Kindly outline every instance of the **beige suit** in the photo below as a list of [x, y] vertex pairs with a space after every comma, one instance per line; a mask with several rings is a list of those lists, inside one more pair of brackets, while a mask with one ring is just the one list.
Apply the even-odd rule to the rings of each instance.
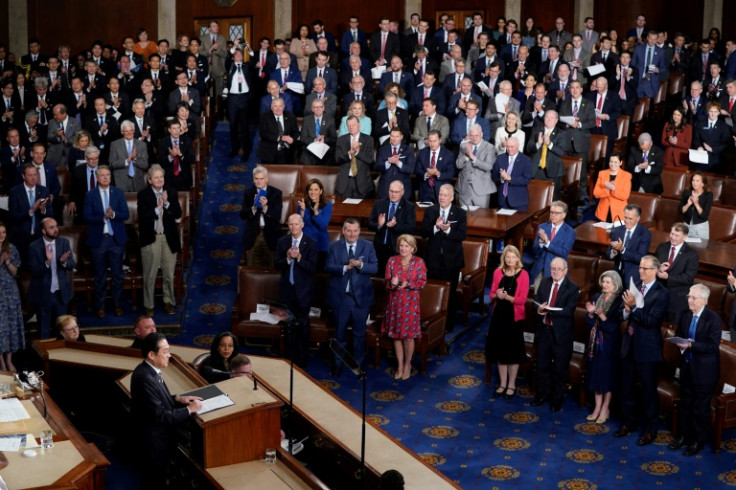
[[[450, 127], [449, 120], [444, 116], [437, 113], [432, 117], [431, 126], [431, 130], [439, 130], [441, 134], [441, 144], [444, 145], [449, 137], [450, 133]], [[427, 127], [427, 117], [423, 115], [416, 119], [415, 126], [412, 135], [412, 141], [415, 142], [426, 139], [428, 134]]]
[[218, 96], [222, 93], [224, 82], [225, 69], [224, 62], [227, 55], [226, 40], [222, 34], [217, 34], [215, 40], [219, 46], [217, 50], [212, 51], [212, 35], [209, 33], [201, 38], [202, 46], [202, 51], [207, 58], [209, 63], [209, 70], [214, 82], [216, 95]]

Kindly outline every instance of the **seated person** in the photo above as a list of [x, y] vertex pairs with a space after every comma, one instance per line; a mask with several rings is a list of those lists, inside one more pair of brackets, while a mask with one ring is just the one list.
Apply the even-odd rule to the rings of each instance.
[[403, 89], [398, 84], [394, 83], [389, 83], [386, 87], [383, 92], [384, 98], [378, 105], [377, 110], [380, 110], [386, 107], [385, 98], [385, 94], [392, 93], [397, 96], [398, 100], [398, 106], [408, 111], [408, 103], [406, 99], [406, 95]]
[[86, 341], [83, 334], [81, 333], [75, 316], [71, 315], [62, 315], [57, 318], [56, 323], [57, 330], [61, 333], [57, 336], [57, 340], [75, 341], [84, 342]]
[[347, 121], [349, 117], [354, 116], [357, 118], [360, 125], [360, 133], [370, 136], [372, 133], [372, 121], [366, 111], [366, 107], [364, 103], [360, 101], [353, 101], [350, 105], [348, 113], [341, 120], [340, 126], [338, 130], [338, 137], [348, 134]]
[[142, 349], [145, 337], [151, 333], [156, 333], [156, 326], [153, 318], [147, 315], [140, 315], [134, 322], [134, 329], [135, 339], [130, 347], [133, 348]]
[[250, 377], [252, 374], [252, 364], [250, 360], [247, 356], [241, 354], [237, 354], [231, 358], [229, 364], [230, 372], [230, 376], [235, 378], [238, 377], [243, 377], [245, 376]]
[[238, 352], [238, 341], [234, 334], [228, 331], [224, 331], [216, 335], [213, 340], [210, 351], [210, 356], [203, 363], [201, 367], [201, 375], [210, 383], [214, 383], [231, 378], [230, 367], [230, 363]]
[[721, 154], [728, 146], [732, 146], [733, 142], [730, 129], [724, 121], [719, 118], [721, 107], [718, 102], [711, 102], [706, 105], [707, 117], [706, 121], [696, 125], [694, 129], [693, 147], [707, 152], [708, 160], [708, 164], [703, 169], [701, 164], [691, 164], [691, 170], [694, 165], [703, 171], [717, 173], [723, 173], [723, 169], [721, 163]]

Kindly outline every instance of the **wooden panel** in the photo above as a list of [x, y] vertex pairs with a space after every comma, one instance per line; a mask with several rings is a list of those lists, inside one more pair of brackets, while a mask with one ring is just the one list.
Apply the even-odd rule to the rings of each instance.
[[[73, 54], [89, 47], [93, 40], [100, 39], [119, 48], [123, 38], [129, 35], [135, 35], [140, 27], [144, 26], [148, 30], [149, 38], [155, 40], [157, 36], [157, 2], [135, 2], [135, 7], [131, 7], [131, 2], [122, 0], [109, 0], [103, 3], [96, 0], [76, 0], [72, 2], [52, 2], [40, 0], [28, 0], [28, 27], [29, 37], [36, 37], [40, 39], [42, 52], [46, 55], [55, 53], [59, 44], [71, 44]], [[25, 49], [20, 55], [27, 53]], [[6, 5], [8, 0], [3, 0]]]
[[[368, 2], [326, 2], [322, 0], [299, 0], [293, 2], [293, 19], [292, 26], [295, 30], [297, 25], [304, 23], [308, 24], [311, 32], [311, 23], [318, 18], [323, 21], [326, 31], [334, 35], [339, 43], [342, 34], [348, 29], [347, 23], [350, 16], [358, 16], [360, 23], [360, 28], [370, 35], [377, 29], [379, 17], [386, 16], [393, 20], [403, 19], [404, 14], [402, 1], [390, 0], [375, 0]], [[288, 36], [293, 37], [292, 31]]]
[[193, 26], [192, 21], [199, 18], [208, 19], [213, 18], [218, 19], [236, 17], [252, 17], [252, 37], [248, 41], [257, 47], [257, 40], [265, 35], [274, 40], [273, 26], [274, 22], [274, 1], [239, 0], [230, 8], [217, 7], [212, 1], [182, 2], [177, 2], [177, 34], [183, 34], [192, 35]]
[[[626, 32], [634, 27], [636, 15], [640, 13], [645, 15], [648, 28], [668, 31], [671, 38], [674, 33], [679, 31], [699, 40], [702, 36], [703, 10], [704, 0], [672, 0], [668, 2], [611, 2], [603, 0], [594, 0], [594, 16], [597, 21], [597, 30], [613, 28], [617, 30], [620, 40], [625, 36]], [[726, 6], [730, 2], [724, 2], [724, 15]]]
[[[6, 19], [4, 22], [0, 22], [0, 43], [5, 44], [7, 47], [9, 43], [9, 38], [8, 23]], [[3, 18], [7, 19], [5, 13], [8, 12], [8, 0], [0, 0], [0, 10], [3, 14]]]
[[521, 15], [520, 23], [523, 23], [526, 18], [530, 16], [534, 18], [536, 26], [542, 29], [545, 33], [555, 29], [555, 18], [562, 17], [565, 22], [565, 30], [573, 33], [580, 30], [574, 24], [574, 10], [575, 0], [560, 0], [554, 3], [554, 8], [542, 8], [543, 4], [538, 1], [532, 0], [522, 0]]
[[[487, 24], [495, 28], [497, 18], [504, 15], [505, 9], [505, 0], [494, 0], [486, 2], [480, 2], [476, 0], [424, 0], [422, 3], [422, 16], [431, 20], [432, 25], [440, 13], [454, 11], [477, 11], [485, 14], [484, 21]], [[456, 27], [463, 28], [462, 19], [456, 19]], [[433, 29], [437, 27], [434, 24]]]

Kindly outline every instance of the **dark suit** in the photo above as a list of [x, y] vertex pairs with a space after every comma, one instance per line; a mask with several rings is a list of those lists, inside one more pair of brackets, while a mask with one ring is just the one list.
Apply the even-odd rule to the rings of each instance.
[[600, 64], [604, 65], [606, 71], [601, 75], [609, 79], [615, 78], [616, 72], [616, 67], [619, 63], [619, 58], [617, 54], [611, 51], [610, 50], [604, 62], [602, 51], [599, 51], [591, 55], [591, 60], [590, 65]]
[[142, 481], [146, 484], [146, 488], [156, 489], [169, 488], [166, 484], [166, 476], [169, 459], [175, 449], [174, 435], [173, 430], [175, 426], [184, 424], [189, 417], [189, 412], [186, 407], [176, 402], [163, 381], [160, 381], [154, 368], [146, 362], [141, 362], [133, 372], [131, 379], [131, 410], [138, 433], [138, 440], [142, 450], [139, 456], [139, 463], [143, 469]]
[[351, 157], [349, 153], [351, 146], [351, 135], [348, 134], [338, 137], [335, 152], [335, 162], [339, 167], [336, 185], [336, 193], [338, 197], [357, 198], [365, 198], [370, 196], [374, 191], [374, 186], [370, 173], [370, 169], [374, 162], [373, 157], [374, 143], [371, 137], [363, 133], [359, 133], [359, 138], [360, 150], [355, 156], [357, 167], [357, 175], [350, 177]]
[[520, 60], [513, 61], [508, 64], [505, 73], [506, 79], [512, 83], [514, 92], [524, 87], [526, 77], [530, 74], [537, 75], [538, 67], [528, 59], [523, 63], [523, 71], [520, 75], [517, 71], [520, 64]]
[[[410, 98], [414, 88], [414, 78], [413, 73], [402, 69], [399, 76], [399, 85], [405, 94], [407, 99]], [[381, 77], [378, 88], [378, 97], [382, 98], [387, 85], [394, 82], [394, 72], [388, 71], [381, 75]]]
[[[468, 119], [463, 112], [456, 117], [452, 123], [452, 128], [450, 136], [450, 141], [455, 145], [459, 145], [467, 137], [468, 131]], [[477, 115], [475, 118], [474, 124], [481, 126], [483, 139], [490, 142], [493, 135], [491, 135], [491, 127], [488, 120]]]
[[529, 201], [528, 184], [532, 177], [532, 167], [531, 160], [520, 152], [516, 156], [513, 168], [510, 175], [511, 180], [508, 184], [508, 190], [504, 197], [504, 189], [506, 182], [501, 182], [500, 171], [502, 169], [507, 171], [509, 166], [509, 154], [505, 152], [498, 156], [492, 171], [492, 179], [497, 183], [499, 207], [516, 209], [525, 212]]
[[550, 138], [551, 148], [547, 148], [545, 162], [545, 168], [541, 168], [541, 159], [544, 148], [544, 142], [541, 146], [537, 147], [538, 138], [540, 134], [543, 136], [545, 132], [545, 128], [543, 124], [538, 127], [533, 129], [531, 135], [527, 144], [526, 153], [531, 155], [533, 176], [533, 179], [551, 181], [555, 183], [554, 196], [555, 200], [559, 198], [561, 183], [561, 179], [566, 172], [562, 158], [569, 150], [570, 142], [570, 137], [566, 131], [557, 127], [553, 128], [550, 134]]
[[[237, 153], [241, 147], [247, 160], [251, 149], [251, 139], [248, 127], [248, 108], [251, 97], [253, 93], [253, 83], [248, 63], [242, 63], [239, 73], [237, 64], [232, 62], [232, 56], [228, 53], [225, 62], [225, 66], [227, 75], [224, 87], [228, 89], [227, 106], [230, 131], [230, 140], [231, 152]], [[242, 73], [244, 83], [238, 82]], [[235, 82], [233, 85], [233, 78], [235, 78]], [[234, 88], [238, 93], [233, 92]]]
[[647, 97], [651, 98], [655, 96], [660, 86], [660, 73], [667, 70], [665, 54], [664, 50], [654, 45], [653, 52], [650, 63], [658, 68], [658, 72], [648, 73], [647, 61], [646, 56], [648, 44], [644, 43], [636, 46], [632, 59], [631, 65], [638, 68], [640, 77], [637, 94], [640, 97]]
[[649, 249], [651, 242], [651, 233], [649, 229], [641, 225], [637, 224], [627, 243], [626, 237], [627, 229], [623, 226], [614, 227], [611, 233], [610, 241], [614, 241], [621, 240], [625, 247], [624, 251], [615, 253], [609, 245], [605, 255], [615, 261], [615, 269], [621, 276], [624, 287], [628, 288], [631, 279], [633, 278], [635, 282], [641, 281], [638, 268], [640, 263], [641, 258], [648, 254]]
[[[349, 66], [344, 66], [340, 74], [339, 85], [340, 93], [344, 95], [351, 91], [350, 83], [351, 83], [354, 77], [353, 72]], [[359, 75], [364, 79], [365, 85], [363, 90], [364, 92], [373, 93], [374, 87], [370, 69], [365, 69], [361, 68], [359, 71]]]
[[[85, 196], [90, 189], [89, 178], [87, 171], [88, 165], [86, 164], [75, 166], [72, 171], [71, 178], [70, 202], [74, 203], [76, 208], [75, 219], [75, 224], [83, 225], [83, 213]], [[96, 166], [93, 171], [95, 174], [94, 180], [96, 184]]]
[[[338, 74], [336, 70], [328, 65], [322, 69], [323, 73], [322, 76], [325, 80], [326, 84], [326, 92], [335, 95], [337, 94], [338, 82]], [[319, 68], [316, 66], [309, 69], [306, 76], [305, 87], [305, 94], [308, 95], [313, 91], [313, 85], [314, 79], [319, 75]]]
[[[381, 137], [390, 135], [390, 129], [391, 129], [388, 123], [389, 112], [388, 107], [377, 111], [373, 125], [373, 136], [377, 142]], [[409, 116], [407, 110], [404, 109], [397, 105], [395, 109], [394, 114], [397, 120], [397, 124], [404, 136], [403, 141], [405, 143], [409, 143], [411, 134], [411, 130], [409, 122]]]
[[[275, 267], [281, 271], [279, 286], [279, 298], [290, 310], [298, 322], [298, 330], [288, 342], [289, 349], [294, 348], [292, 352], [294, 362], [306, 366], [306, 354], [309, 338], [309, 311], [314, 294], [315, 275], [318, 254], [316, 242], [310, 237], [302, 233], [299, 243], [299, 249], [302, 259], [289, 262], [287, 258], [287, 252], [292, 246], [293, 235], [288, 234], [278, 239], [275, 255]], [[289, 281], [292, 269], [294, 282]]]
[[[596, 120], [594, 103], [582, 97], [579, 103], [577, 118], [579, 124], [577, 128], [567, 127], [572, 142], [571, 149], [574, 155], [583, 157], [583, 168], [587, 168], [587, 156], [590, 146], [590, 137], [589, 139], [590, 130], [595, 127]], [[572, 116], [573, 112], [573, 102], [572, 98], [567, 98], [560, 104], [559, 116]]]
[[719, 348], [721, 337], [721, 320], [718, 314], [705, 305], [697, 321], [695, 335], [690, 335], [690, 326], [693, 315], [692, 311], [683, 312], [677, 327], [676, 336], [691, 340], [691, 347], [682, 354], [680, 360], [680, 399], [678, 410], [680, 433], [690, 445], [695, 442], [702, 444], [707, 442], [710, 424], [711, 398], [716, 388], [720, 372]]
[[550, 276], [542, 280], [535, 296], [535, 301], [541, 304], [547, 302], [549, 306], [563, 309], [559, 311], [550, 311], [543, 315], [538, 315], [537, 329], [535, 339], [537, 354], [537, 383], [535, 399], [540, 400], [549, 400], [553, 409], [559, 409], [564, 399], [569, 372], [569, 366], [573, 351], [574, 329], [574, 315], [579, 293], [579, 287], [568, 278], [564, 277], [558, 287], [557, 295], [553, 305], [551, 299], [554, 282]]
[[[285, 93], [281, 93], [280, 96], [284, 103], [284, 113], [294, 113], [294, 101], [293, 95], [289, 92]], [[265, 94], [260, 100], [259, 111], [259, 115], [263, 115], [271, 110], [271, 105], [274, 99], [270, 94]]]
[[388, 190], [391, 182], [397, 180], [402, 182], [406, 193], [410, 196], [412, 187], [411, 176], [414, 172], [416, 163], [413, 149], [403, 142], [398, 146], [397, 150], [401, 163], [401, 167], [386, 162], [393, 154], [393, 147], [388, 139], [385, 144], [378, 148], [374, 169], [380, 173], [380, 177], [376, 194], [378, 199], [388, 198]]
[[52, 280], [52, 265], [46, 265], [46, 248], [49, 244], [42, 237], [30, 244], [28, 252], [29, 266], [32, 278], [30, 288], [30, 298], [38, 315], [41, 338], [49, 338], [51, 325], [55, 325], [57, 317], [67, 313], [67, 307], [73, 296], [73, 292], [69, 274], [74, 269], [75, 263], [72, 252], [64, 263], [59, 260], [62, 255], [70, 250], [70, 243], [66, 238], [57, 237], [54, 241], [56, 272], [58, 287], [57, 291], [51, 292]]
[[103, 114], [104, 122], [107, 126], [106, 132], [102, 134], [101, 130], [102, 126], [99, 120], [100, 115], [96, 113], [89, 115], [82, 126], [92, 135], [92, 143], [100, 149], [100, 162], [108, 162], [110, 152], [110, 148], [113, 141], [121, 137], [120, 128], [117, 121], [108, 110]]
[[373, 244], [378, 258], [378, 271], [385, 271], [385, 266], [389, 258], [397, 253], [396, 246], [396, 242], [398, 237], [403, 234], [414, 234], [416, 230], [416, 220], [415, 205], [404, 198], [397, 203], [395, 213], [396, 223], [394, 227], [379, 226], [378, 221], [379, 214], [385, 214], [386, 222], [388, 222], [390, 207], [391, 202], [389, 198], [380, 198], [374, 203], [368, 223], [369, 229], [375, 232]]
[[[344, 349], [347, 344], [347, 326], [352, 320], [353, 355], [358, 364], [362, 367], [365, 355], [365, 328], [370, 309], [374, 302], [374, 294], [371, 278], [378, 270], [378, 263], [375, 250], [371, 242], [364, 239], [358, 239], [354, 246], [354, 258], [362, 260], [363, 264], [362, 268], [355, 268], [345, 271], [344, 267], [349, 264], [348, 244], [344, 238], [331, 244], [329, 250], [324, 271], [331, 275], [327, 293], [327, 303], [333, 310], [336, 325], [335, 338]], [[341, 366], [342, 362], [336, 355], [335, 366]]]
[[[706, 111], [706, 106], [708, 101], [702, 93], [696, 103], [690, 95], [686, 95], [682, 100], [687, 104], [687, 108], [685, 111], [685, 116], [688, 123], [694, 126], [702, 124], [707, 124], [706, 122], [708, 118]], [[694, 106], [696, 110], [691, 110], [691, 102]]]
[[[274, 114], [269, 111], [261, 116], [258, 127], [259, 134], [261, 139], [258, 151], [258, 157], [262, 163], [284, 163], [289, 164], [293, 163], [295, 146], [299, 138], [299, 131], [294, 114], [290, 113], [284, 112], [282, 116], [283, 126], [283, 133], [281, 130]], [[291, 136], [294, 140], [293, 144], [288, 145], [280, 140], [282, 135]]]
[[[10, 192], [8, 201], [10, 218], [10, 225], [8, 229], [8, 238], [17, 248], [21, 257], [21, 265], [25, 264], [27, 260], [28, 247], [30, 243], [41, 236], [41, 220], [46, 217], [53, 217], [53, 207], [51, 202], [46, 202], [45, 213], [42, 213], [40, 206], [32, 216], [28, 214], [31, 208], [27, 191], [24, 184], [20, 184], [13, 187]], [[39, 199], [49, 198], [49, 192], [44, 186], [36, 185], [34, 189], [34, 203]]]
[[[151, 186], [142, 190], [137, 193], [138, 229], [140, 246], [144, 247], [155, 242], [156, 237], [155, 228], [155, 223], [159, 218], [155, 211], [157, 204], [157, 197]], [[175, 254], [181, 251], [181, 245], [178, 227], [176, 220], [180, 219], [182, 215], [182, 210], [179, 202], [177, 190], [168, 186], [164, 186], [164, 190], [167, 194], [169, 205], [163, 209], [163, 214], [160, 218], [163, 222], [163, 229], [166, 241], [171, 252]]]
[[[199, 92], [197, 89], [187, 86], [187, 94], [189, 98], [188, 104], [192, 113], [198, 118], [202, 110], [202, 106]], [[175, 115], [177, 105], [182, 99], [181, 89], [178, 86], [169, 94], [167, 107], [169, 115]]]
[[[610, 88], [606, 91], [601, 107], [601, 113], [607, 115], [610, 119], [603, 120], [595, 119], [594, 126], [591, 130], [591, 134], [599, 134], [607, 136], [607, 155], [611, 155], [615, 141], [618, 137], [618, 128], [617, 121], [622, 112], [621, 100], [616, 93], [612, 92]], [[597, 93], [590, 93], [590, 99], [594, 106], [594, 111], [598, 107], [597, 102], [599, 97]]]
[[710, 76], [710, 72], [709, 67], [711, 63], [718, 63], [718, 56], [714, 53], [709, 53], [707, 56], [707, 62], [703, 65], [703, 56], [702, 51], [698, 50], [698, 52], [692, 55], [692, 56], [689, 68], [689, 72], [688, 83], [695, 81], [699, 81], [703, 82], [706, 78]]
[[698, 170], [703, 170], [710, 172], [718, 173], [722, 171], [721, 166], [721, 154], [727, 146], [733, 145], [733, 141], [731, 137], [731, 132], [725, 122], [720, 119], [715, 122], [713, 129], [709, 129], [708, 125], [709, 121], [704, 122], [694, 126], [693, 147], [697, 148], [707, 143], [713, 150], [708, 152], [708, 164], [704, 170], [700, 164]]
[[330, 148], [323, 158], [319, 159], [316, 155], [307, 150], [307, 146], [316, 140], [316, 119], [314, 114], [304, 116], [300, 138], [303, 148], [301, 155], [301, 163], [305, 165], [332, 165], [334, 162], [334, 148], [337, 140], [337, 136], [334, 118], [331, 119], [323, 116], [320, 122], [320, 135], [324, 137], [324, 141]]
[[[538, 234], [535, 238], [533, 245], [534, 262], [530, 272], [530, 281], [534, 282], [540, 273], [545, 277], [550, 277], [550, 269], [551, 261], [558, 257], [562, 258], [566, 260], [573, 246], [576, 236], [575, 230], [563, 222], [560, 226], [555, 235], [554, 240], [549, 241], [547, 246], [541, 246]], [[545, 222], [540, 225], [540, 229], [544, 231], [549, 239], [551, 236], [552, 222]]]
[[657, 146], [653, 146], [649, 149], [647, 160], [650, 164], [650, 172], [646, 173], [643, 171], [636, 172], [634, 168], [643, 162], [643, 151], [635, 147], [631, 149], [626, 165], [626, 170], [632, 174], [632, 191], [637, 191], [641, 188], [648, 193], [662, 194], [663, 188], [661, 178], [661, 174], [664, 165], [663, 158], [663, 153]]
[[175, 162], [173, 158], [170, 158], [169, 150], [173, 147], [173, 142], [170, 136], [163, 137], [159, 141], [159, 164], [165, 169], [165, 179], [166, 183], [179, 191], [184, 191], [189, 192], [193, 184], [192, 167], [195, 162], [195, 156], [192, 143], [185, 135], [179, 136], [179, 148], [182, 154], [179, 158], [179, 172], [176, 176]]
[[[413, 90], [409, 99], [409, 111], [412, 117], [418, 117], [423, 109], [423, 102], [425, 98], [425, 87], [423, 86], [418, 86]], [[444, 116], [446, 112], [446, 92], [438, 85], [434, 85], [428, 93], [429, 97], [434, 99], [437, 107], [436, 112]]]
[[[461, 91], [450, 96], [447, 105], [446, 114], [451, 123], [455, 121], [453, 120], [460, 115], [464, 115], [466, 113], [464, 111], [459, 109], [458, 105], [461, 98], [465, 98]], [[481, 108], [483, 104], [483, 100], [480, 96], [476, 94], [471, 91], [468, 95], [470, 100], [474, 100], [478, 103], [478, 107]]]
[[530, 97], [526, 101], [521, 117], [523, 126], [526, 126], [531, 123], [533, 130], [539, 129], [543, 124], [544, 113], [548, 110], [556, 110], [557, 108], [554, 99], [545, 97], [541, 102], [542, 106], [542, 111], [536, 115], [534, 112], [534, 107], [536, 100], [534, 97]]
[[[343, 55], [347, 57], [350, 52], [350, 44], [354, 42], [352, 33], [350, 29], [347, 29], [343, 34], [342, 39], [340, 45], [340, 50]], [[359, 28], [356, 32], [356, 36], [357, 40], [355, 42], [359, 43], [361, 47], [361, 55], [364, 56], [367, 54], [368, 49], [367, 38], [367, 34]], [[380, 44], [379, 46], [379, 55], [380, 53]]]
[[[282, 211], [282, 191], [272, 186], [267, 186], [266, 191], [266, 197], [268, 202], [265, 214], [260, 207], [256, 207], [256, 211], [253, 213], [253, 207], [257, 193], [257, 188], [254, 186], [249, 188], [245, 191], [240, 214], [241, 219], [246, 221], [243, 240], [243, 248], [248, 251], [253, 247], [258, 233], [263, 232], [266, 242], [271, 250], [275, 250], [279, 238], [281, 234], [281, 227], [280, 223]], [[264, 226], [262, 230], [260, 227], [260, 218], [262, 215], [264, 219]]]
[[455, 174], [455, 156], [445, 146], [440, 145], [436, 157], [436, 167], [440, 174], [439, 178], [435, 179], [434, 187], [430, 185], [430, 179], [426, 177], [426, 172], [431, 166], [432, 152], [428, 146], [419, 151], [416, 158], [415, 173], [420, 181], [419, 188], [419, 201], [424, 202], [437, 202], [439, 190], [442, 185], [446, 183], [450, 183]]
[[[390, 64], [391, 58], [395, 55], [400, 57], [400, 40], [398, 35], [392, 32], [387, 32], [383, 59], [385, 59], [387, 64]], [[382, 32], [379, 30], [370, 36], [369, 54], [370, 54], [371, 61], [375, 62], [381, 58], [382, 36]]]
[[[697, 252], [686, 243], [683, 243], [668, 271], [668, 279], [658, 279], [659, 283], [667, 288], [669, 295], [669, 308], [667, 318], [668, 321], [673, 323], [677, 322], [681, 314], [687, 307], [687, 302], [686, 298], [690, 288], [693, 284], [699, 267], [699, 257]], [[667, 262], [671, 249], [671, 243], [668, 241], [659, 245], [656, 250], [654, 255], [659, 259], [660, 263]]]
[[[365, 90], [361, 94], [360, 100], [366, 107], [366, 113], [369, 117], [373, 117], [375, 111], [375, 107], [374, 100], [372, 94]], [[353, 102], [356, 100], [355, 92], [350, 91], [344, 95], [342, 102], [342, 111], [343, 115], [347, 115], [351, 104]]]
[[[54, 200], [58, 197], [61, 191], [61, 188], [56, 165], [55, 165], [47, 161], [43, 163], [43, 171], [45, 175], [45, 187]], [[23, 183], [22, 174], [22, 164], [15, 175], [15, 185]], [[41, 173], [39, 170], [38, 185], [41, 185]]]
[[123, 256], [127, 239], [125, 221], [130, 217], [124, 193], [116, 187], [109, 186], [109, 206], [115, 213], [108, 223], [108, 234], [104, 233], [106, 208], [104, 207], [99, 188], [88, 191], [84, 201], [84, 219], [87, 224], [87, 244], [90, 248], [94, 270], [94, 282], [96, 294], [96, 305], [98, 310], [104, 310], [106, 291], [107, 268], [111, 270], [111, 290], [115, 306], [121, 306], [122, 302], [123, 278]]
[[[662, 358], [661, 324], [664, 319], [670, 300], [666, 288], [654, 280], [644, 296], [644, 306], [640, 308], [633, 308], [628, 316], [628, 329], [623, 334], [621, 355], [622, 359], [621, 384], [622, 424], [629, 427], [635, 426], [635, 407], [636, 403], [635, 392], [637, 372], [641, 380], [644, 400], [644, 414], [643, 425], [644, 433], [656, 434], [657, 428], [658, 401], [657, 388], [657, 367]], [[642, 287], [641, 281], [635, 283], [637, 290]]]

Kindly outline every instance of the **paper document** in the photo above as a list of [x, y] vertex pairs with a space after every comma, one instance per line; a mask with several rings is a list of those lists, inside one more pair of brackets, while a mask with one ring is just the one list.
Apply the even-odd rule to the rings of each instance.
[[286, 84], [286, 88], [296, 93], [300, 94], [304, 94], [305, 92], [304, 84], [300, 82], [287, 82]]
[[682, 343], [686, 343], [690, 342], [690, 340], [675, 336], [665, 339], [668, 342], [675, 344]]
[[573, 351], [577, 353], [581, 353], [581, 354], [585, 352], [585, 344], [581, 342], [573, 342]]
[[419, 202], [415, 203], [421, 208], [426, 208], [431, 206], [434, 204], [431, 202]]
[[31, 418], [26, 410], [17, 398], [9, 398], [0, 400], [0, 422], [12, 422]]
[[347, 198], [343, 200], [343, 204], [347, 204], [356, 205], [362, 202], [362, 199], [351, 198]]
[[506, 105], [509, 104], [510, 97], [502, 93], [498, 93], [500, 94], [496, 94], [494, 98], [497, 112], [505, 114], [507, 109], [506, 110]]
[[417, 150], [421, 151], [422, 149], [426, 147], [425, 141], [423, 139], [419, 139], [416, 144], [417, 144]]
[[594, 64], [596, 65], [591, 65], [587, 67], [588, 73], [592, 76], [602, 73], [606, 71], [605, 66], [604, 64]]
[[0, 451], [7, 452], [16, 452], [20, 449], [23, 436], [17, 435], [9, 435], [0, 437]]
[[689, 160], [693, 163], [703, 164], [708, 165], [708, 152], [704, 150], [689, 149]]
[[498, 215], [505, 215], [510, 216], [516, 213], [518, 211], [514, 209], [499, 208], [496, 213]]
[[701, 238], [697, 237], [689, 237], [685, 239], [685, 242], [690, 243], [702, 243], [703, 241]]
[[630, 278], [629, 293], [633, 295], [635, 299], [635, 304], [636, 308], [642, 308], [644, 305], [644, 300], [643, 296], [641, 292], [635, 285], [632, 278]]
[[560, 116], [559, 120], [561, 123], [569, 125], [575, 122], [575, 117], [571, 116]]
[[[549, 311], [562, 311], [562, 308], [560, 307], [551, 307], [547, 305], [548, 306], [544, 306], [545, 309]], [[533, 301], [534, 305], [538, 308], [542, 307], [542, 304], [537, 302], [538, 301]]]
[[279, 323], [280, 319], [276, 316], [270, 313], [250, 313], [249, 319], [252, 321], [259, 321], [270, 324], [274, 325]]
[[307, 146], [307, 150], [308, 150], [313, 154], [319, 158], [322, 159], [329, 150], [330, 146], [322, 142], [312, 142]]
[[197, 412], [199, 414], [203, 414], [222, 408], [236, 404], [225, 394], [223, 394], [218, 396], [211, 398], [202, 401], [202, 409]]
[[7, 196], [0, 196], [0, 209], [2, 209], [8, 211], [9, 209], [9, 197]]
[[386, 67], [385, 65], [381, 65], [371, 69], [371, 75], [374, 80], [378, 80], [381, 78], [382, 74], [386, 72]]
[[483, 93], [489, 96], [489, 97], [493, 97], [493, 93], [490, 90], [486, 83], [482, 81], [480, 81], [476, 83], [476, 85], [481, 91]]
[[389, 137], [389, 135], [384, 135], [379, 138], [379, 145], [383, 145], [385, 142]]
[[609, 230], [615, 227], [621, 226], [625, 223], [624, 222], [620, 220], [612, 223], [606, 222], [599, 222], [593, 223], [593, 227]]
[[463, 209], [467, 211], [474, 211], [480, 208], [480, 206], [472, 205], [463, 205], [462, 208]]

